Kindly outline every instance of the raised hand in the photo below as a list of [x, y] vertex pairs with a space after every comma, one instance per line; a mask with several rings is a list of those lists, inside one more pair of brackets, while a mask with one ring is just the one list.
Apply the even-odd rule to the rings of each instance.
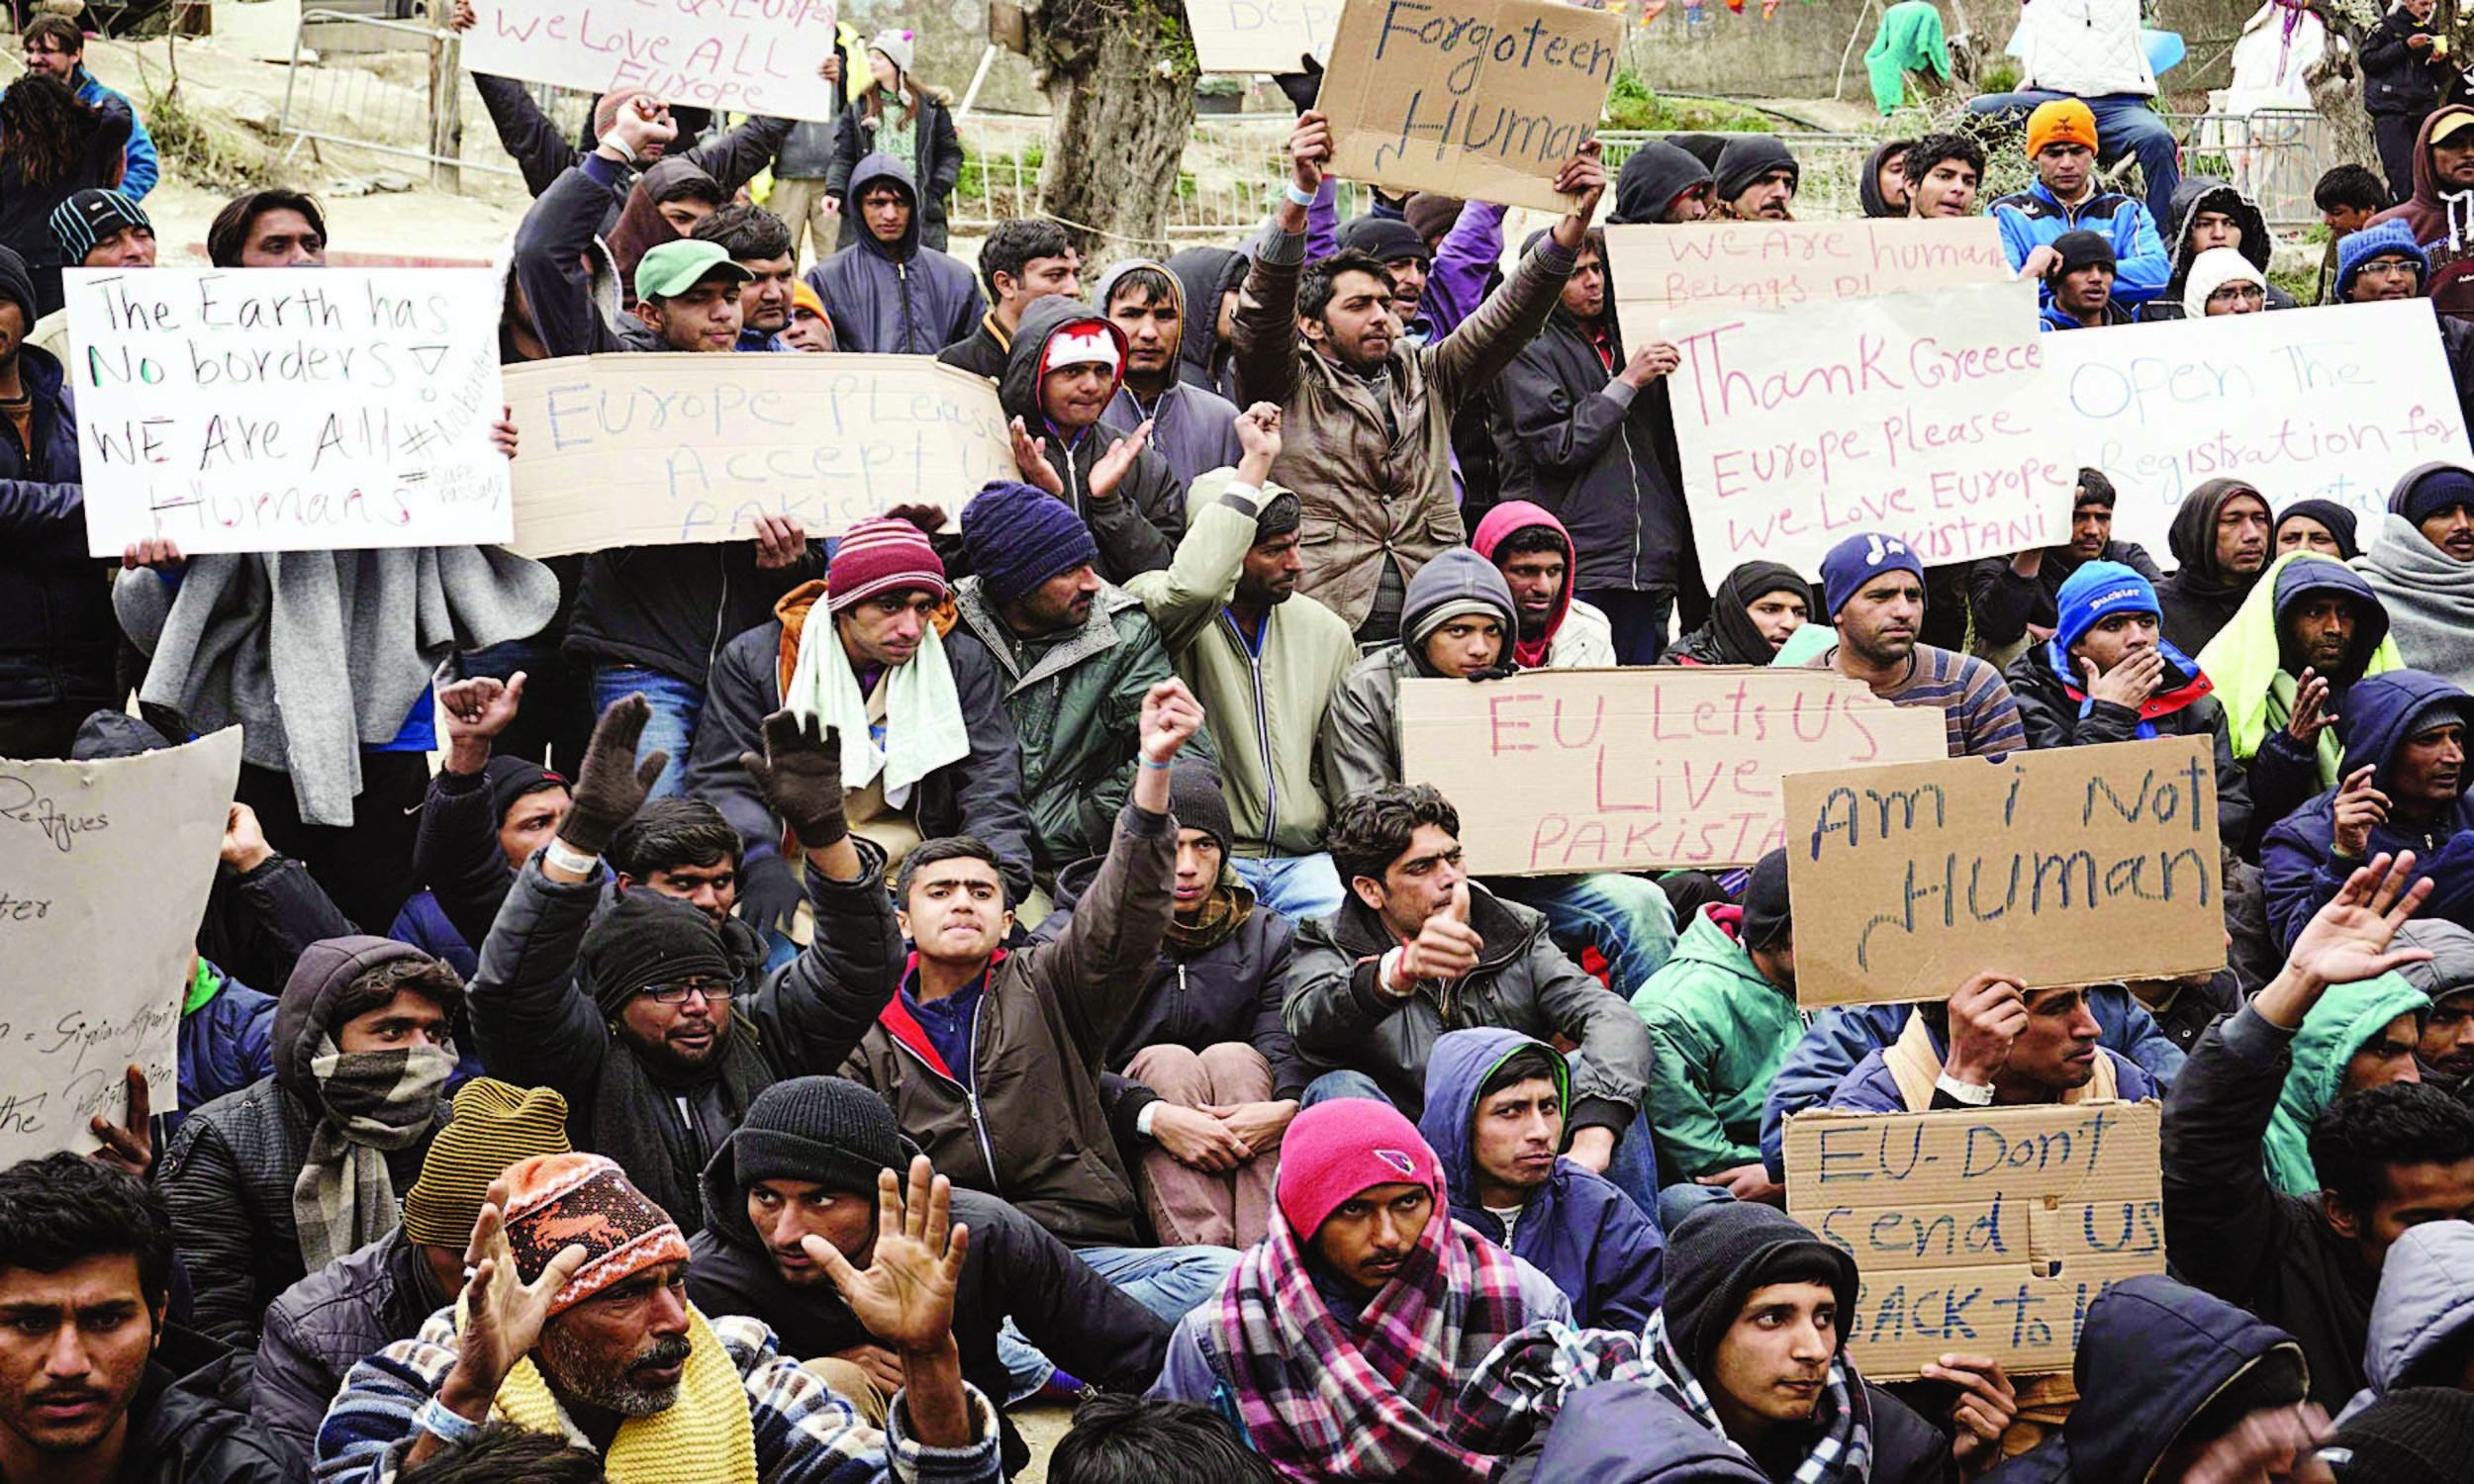
[[1954, 1079], [1976, 1086], [1991, 1086], [1994, 1076], [2005, 1067], [2014, 1041], [2028, 1029], [2029, 1019], [2024, 988], [2014, 977], [1994, 972], [1981, 972], [1970, 977], [1949, 1000], [1949, 1072]]
[[1266, 465], [1277, 460], [1283, 450], [1282, 412], [1277, 404], [1256, 403], [1241, 412], [1235, 420], [1234, 427], [1244, 456], [1249, 460], [1259, 457]]
[[1022, 417], [1012, 418], [1009, 427], [1013, 457], [1022, 480], [1052, 495], [1063, 497], [1064, 482], [1046, 455], [1046, 440], [1027, 433]]
[[2429, 950], [2391, 948], [2396, 934], [2431, 892], [2432, 881], [2415, 876], [2416, 856], [2409, 851], [2392, 859], [2383, 853], [2352, 873], [2337, 893], [2309, 920], [2288, 954], [2287, 972], [2324, 985], [2369, 979], [2407, 963], [2430, 960]]
[[2015, 1387], [1993, 1356], [1947, 1352], [1921, 1366], [1922, 1377], [1955, 1386], [1959, 1393], [1947, 1415], [1954, 1430], [1951, 1453], [1960, 1466], [1962, 1476], [1972, 1478], [2001, 1460], [1999, 1440], [2014, 1421], [2018, 1411]]
[[490, 1184], [464, 1259], [468, 1275], [462, 1294], [467, 1317], [458, 1340], [458, 1358], [440, 1392], [440, 1401], [461, 1415], [476, 1416], [464, 1409], [475, 1402], [485, 1410], [509, 1372], [537, 1345], [553, 1300], [588, 1260], [589, 1252], [582, 1244], [571, 1244], [559, 1251], [530, 1285], [523, 1282], [503, 1228], [508, 1185], [503, 1178]]
[[796, 566], [807, 555], [808, 543], [803, 524], [793, 515], [760, 515], [756, 516], [756, 565], [759, 571], [780, 571]]
[[879, 1172], [879, 1213], [872, 1256], [866, 1270], [854, 1268], [833, 1245], [811, 1234], [801, 1240], [807, 1254], [823, 1268], [864, 1328], [904, 1355], [935, 1350], [950, 1343], [954, 1298], [969, 1247], [969, 1228], [951, 1224], [951, 1181], [935, 1173], [925, 1156], [910, 1160], [905, 1202], [902, 1177], [890, 1168]]
[[274, 854], [250, 805], [235, 801], [228, 808], [227, 822], [220, 850], [221, 862], [243, 874], [255, 870]]
[[791, 829], [804, 849], [821, 849], [847, 837], [841, 766], [841, 741], [835, 728], [823, 727], [818, 718], [783, 709], [768, 716], [763, 725], [765, 756], [743, 751], [738, 760], [772, 809]]
[[669, 761], [666, 751], [656, 750], [638, 762], [636, 748], [650, 716], [650, 704], [640, 693], [614, 701], [603, 713], [586, 748], [571, 793], [571, 804], [557, 831], [557, 838], [583, 854], [600, 856], [616, 833], [641, 806]]
[[1417, 936], [1404, 945], [1398, 962], [1395, 993], [1404, 994], [1426, 979], [1457, 980], [1475, 969], [1483, 950], [1483, 938], [1469, 925], [1469, 884], [1465, 879], [1457, 883], [1451, 902], [1426, 920]]
[[1555, 228], [1555, 239], [1569, 251], [1578, 249], [1607, 183], [1600, 141], [1593, 138], [1584, 142], [1559, 171], [1554, 184], [1557, 192], [1574, 198], [1566, 215]]
[[610, 134], [634, 159], [650, 158], [676, 139], [678, 130], [665, 104], [644, 95], [630, 100], [617, 111]]
[[1301, 192], [1312, 193], [1319, 190], [1333, 150], [1333, 143], [1327, 115], [1309, 108], [1300, 114], [1288, 139], [1288, 154], [1294, 186]]
[[101, 1146], [90, 1156], [94, 1160], [143, 1181], [154, 1162], [151, 1140], [149, 1087], [143, 1067], [133, 1064], [126, 1068], [126, 1122], [116, 1126], [100, 1113], [92, 1116], [89, 1129]]
[[1183, 681], [1175, 678], [1154, 684], [1143, 697], [1139, 726], [1139, 745], [1142, 758], [1157, 768], [1170, 762], [1204, 722], [1203, 710]]
[[527, 674], [520, 671], [504, 682], [492, 677], [473, 677], [447, 685], [438, 691], [437, 700], [445, 716], [449, 742], [467, 739], [487, 743], [498, 736], [517, 718]]
[[2333, 804], [2332, 848], [2339, 857], [2359, 859], [2368, 854], [2371, 831], [2387, 819], [2389, 804], [2388, 796], [2373, 786], [2377, 766], [2366, 765], [2354, 771], [2342, 782]]
[[2331, 691], [2329, 682], [2307, 667], [2297, 681], [2296, 700], [2286, 726], [2287, 735], [2307, 747], [2316, 747], [2321, 733], [2338, 719], [2335, 713], [2326, 710]]
[[1309, 53], [1300, 53], [1300, 70], [1290, 73], [1276, 74], [1272, 79], [1297, 112], [1302, 114], [1312, 109], [1316, 103], [1324, 69], [1320, 61]]
[[1094, 463], [1089, 480], [1089, 495], [1094, 500], [1113, 500], [1120, 485], [1146, 446], [1155, 424], [1147, 418], [1127, 437], [1115, 440]]

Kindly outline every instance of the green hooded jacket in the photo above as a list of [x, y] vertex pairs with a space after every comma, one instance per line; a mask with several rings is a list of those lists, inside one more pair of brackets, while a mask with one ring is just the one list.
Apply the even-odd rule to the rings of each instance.
[[2317, 1197], [2323, 1188], [2307, 1144], [2315, 1119], [2336, 1099], [2347, 1061], [2396, 1017], [2412, 1012], [2419, 1022], [2427, 1016], [2431, 1000], [2393, 972], [2374, 978], [2331, 986], [2306, 1018], [2292, 1042], [2292, 1061], [2264, 1140], [2264, 1157], [2271, 1183], [2284, 1194], [2306, 1199]]
[[1630, 1001], [1649, 1029], [1653, 1052], [1647, 1106], [1662, 1169], [1686, 1179], [1760, 1161], [1760, 1135], [1764, 1097], [1771, 1081], [1807, 1026], [1791, 995], [1763, 977], [1736, 937], [1740, 909], [1716, 905], [1694, 915], [1664, 967], [1638, 989]]

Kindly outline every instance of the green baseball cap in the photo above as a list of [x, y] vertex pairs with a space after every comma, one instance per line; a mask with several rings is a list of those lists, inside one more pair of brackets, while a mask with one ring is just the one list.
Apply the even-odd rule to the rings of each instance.
[[720, 242], [689, 238], [662, 243], [645, 252], [635, 268], [634, 283], [639, 297], [670, 298], [683, 293], [708, 276], [719, 272], [742, 281], [753, 279], [753, 273], [733, 260]]

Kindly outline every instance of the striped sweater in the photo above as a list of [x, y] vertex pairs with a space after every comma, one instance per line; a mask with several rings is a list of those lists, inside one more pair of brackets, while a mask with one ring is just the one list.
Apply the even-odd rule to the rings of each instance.
[[[1876, 689], [1876, 696], [1899, 706], [1941, 708], [1945, 715], [1948, 752], [1951, 757], [1998, 755], [2027, 749], [2027, 739], [2016, 700], [1997, 669], [1980, 659], [1918, 642], [1907, 678], [1887, 689]], [[1836, 669], [1838, 648], [1835, 644], [1808, 662], [1808, 668]]]

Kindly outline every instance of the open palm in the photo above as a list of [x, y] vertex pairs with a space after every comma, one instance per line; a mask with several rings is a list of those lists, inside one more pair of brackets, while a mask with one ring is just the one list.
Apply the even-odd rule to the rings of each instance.
[[2414, 854], [2406, 851], [2393, 859], [2381, 854], [2353, 873], [2335, 895], [2312, 917], [2289, 952], [2290, 968], [2326, 983], [2346, 983], [2374, 977], [2407, 963], [2429, 959], [2429, 951], [2392, 948], [2394, 937], [2434, 887], [2429, 878], [2416, 878]]
[[925, 1157], [914, 1157], [909, 1169], [907, 1201], [894, 1169], [879, 1172], [879, 1226], [868, 1268], [855, 1269], [833, 1246], [812, 1235], [802, 1240], [808, 1254], [825, 1269], [863, 1327], [898, 1351], [927, 1350], [943, 1343], [950, 1333], [955, 1294], [968, 1251], [969, 1228], [951, 1224], [951, 1182], [935, 1174]]

